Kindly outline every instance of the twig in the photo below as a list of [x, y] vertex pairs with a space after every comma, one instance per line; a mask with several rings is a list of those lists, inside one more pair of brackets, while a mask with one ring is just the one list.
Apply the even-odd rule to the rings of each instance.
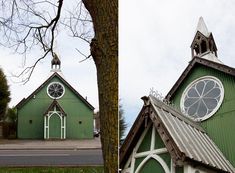
[[76, 48], [76, 49], [81, 55], [85, 57], [86, 58], [78, 62], [80, 63], [90, 58], [91, 56], [92, 55], [87, 56], [80, 51], [80, 50]]

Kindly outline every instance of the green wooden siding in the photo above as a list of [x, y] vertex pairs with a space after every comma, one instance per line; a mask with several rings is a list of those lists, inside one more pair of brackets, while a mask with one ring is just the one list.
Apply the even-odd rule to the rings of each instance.
[[135, 163], [134, 170], [136, 170], [139, 165], [144, 159], [146, 157], [140, 157], [142, 158], [137, 158], [135, 159]]
[[160, 157], [164, 160], [170, 170], [171, 166], [171, 157], [169, 153], [162, 153], [164, 154], [159, 154]]
[[[153, 171], [154, 169], [154, 172], [160, 172], [158, 173], [164, 172], [164, 171], [161, 165], [155, 159], [151, 158], [145, 163], [140, 172], [143, 173], [148, 173]], [[148, 151], [150, 150], [151, 139], [152, 133], [152, 125], [151, 125], [146, 134], [137, 151], [137, 153]], [[165, 146], [162, 140], [157, 131], [155, 131], [155, 149], [165, 148]], [[170, 170], [171, 166], [171, 157], [169, 153], [165, 153], [157, 155], [162, 158], [167, 165]], [[141, 163], [147, 156], [139, 158], [137, 158], [135, 159], [135, 163], [134, 170], [136, 170]]]
[[49, 136], [50, 140], [51, 138], [55, 138], [60, 139], [61, 137], [61, 121], [60, 117], [56, 114], [52, 114], [54, 115], [51, 115], [49, 122]]
[[193, 81], [200, 77], [205, 76], [213, 76], [219, 79], [222, 83], [224, 87], [224, 99], [221, 106], [218, 110], [213, 116], [206, 120], [202, 122], [202, 127], [206, 130], [208, 134], [224, 154], [227, 159], [235, 166], [235, 134], [234, 136], [235, 126], [234, 124], [235, 120], [235, 79], [234, 77], [224, 73], [201, 65], [196, 65], [191, 71], [187, 77], [182, 83], [181, 85], [175, 93], [175, 94], [172, 98], [172, 102], [178, 107], [180, 108], [180, 100], [183, 92], [188, 85]]
[[[151, 126], [145, 136], [142, 142], [139, 147], [138, 151], [136, 152], [140, 152], [149, 151], [150, 147], [151, 136], [152, 132], [152, 126]], [[164, 148], [165, 148], [165, 146], [159, 135], [157, 131], [156, 130], [155, 137], [155, 149]]]
[[154, 159], [149, 159], [142, 168], [139, 173], [149, 173], [153, 172], [154, 169], [154, 172], [159, 173], [165, 173], [164, 169], [162, 167], [159, 163], [160, 162], [158, 162]]
[[176, 167], [175, 169], [175, 173], [183, 173], [184, 172], [184, 168], [182, 167]]
[[165, 145], [162, 140], [157, 131], [156, 130], [155, 137], [155, 149], [164, 148], [165, 148]]
[[151, 150], [150, 149], [151, 140], [152, 128], [152, 124], [151, 126], [148, 130], [148, 131], [145, 136], [137, 151], [137, 153], [147, 151]]
[[[18, 111], [18, 127], [17, 131], [18, 135], [18, 138], [27, 139], [43, 139], [44, 135], [44, 130], [43, 132], [44, 126], [44, 117], [43, 115], [45, 111], [50, 103], [50, 101], [49, 100], [41, 101], [41, 98], [38, 102], [36, 99], [32, 99], [27, 103], [19, 110]], [[30, 123], [30, 120], [32, 120], [32, 123]]]
[[[142, 168], [140, 172], [143, 173], [148, 173], [153, 171], [154, 169], [154, 172], [161, 173], [163, 170], [163, 173], [164, 173], [164, 171], [162, 167], [159, 163], [159, 162], [152, 158], [148, 160]], [[159, 156], [165, 161], [169, 169], [171, 168], [171, 157], [169, 153], [166, 153], [158, 155]], [[135, 167], [134, 169], [135, 171], [144, 159], [146, 157], [141, 157], [143, 158], [137, 158], [135, 161]]]
[[[53, 100], [47, 94], [47, 86], [52, 82], [59, 82], [63, 84], [65, 88], [65, 93], [63, 97], [57, 100], [58, 102], [63, 109], [67, 115], [66, 116], [66, 138], [75, 139], [93, 138], [93, 111], [72, 92], [59, 78], [55, 76], [55, 77], [46, 83], [42, 88], [35, 96], [35, 98], [30, 100], [18, 110], [18, 138], [25, 139], [43, 139], [44, 135], [44, 114]], [[32, 124], [29, 123], [29, 120], [32, 120]]]

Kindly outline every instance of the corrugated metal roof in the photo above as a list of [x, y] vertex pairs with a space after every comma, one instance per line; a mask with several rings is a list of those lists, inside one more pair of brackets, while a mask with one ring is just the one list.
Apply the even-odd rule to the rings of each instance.
[[155, 98], [155, 97], [150, 95], [149, 98], [151, 104], [156, 112], [156, 114], [160, 119], [164, 125], [174, 141], [181, 152], [184, 153], [187, 158], [204, 164], [226, 172], [230, 172], [234, 173], [235, 170], [228, 160], [225, 157], [216, 145], [199, 125], [195, 122], [189, 119], [173, 108]]

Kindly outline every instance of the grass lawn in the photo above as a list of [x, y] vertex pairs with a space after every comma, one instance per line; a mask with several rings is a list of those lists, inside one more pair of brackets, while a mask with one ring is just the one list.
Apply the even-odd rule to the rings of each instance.
[[103, 173], [103, 168], [102, 166], [98, 166], [96, 167], [81, 167], [77, 168], [65, 167], [34, 167], [26, 168], [28, 167], [22, 168], [0, 168], [0, 173]]

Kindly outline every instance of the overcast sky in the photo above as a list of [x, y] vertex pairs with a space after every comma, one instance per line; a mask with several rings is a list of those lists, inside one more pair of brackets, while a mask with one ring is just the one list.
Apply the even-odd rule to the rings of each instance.
[[[143, 104], [140, 98], [145, 95], [149, 94], [150, 88], [154, 88], [164, 95], [168, 92], [185, 68], [191, 59], [191, 54], [190, 45], [193, 39], [199, 17], [202, 16], [207, 26], [208, 30], [212, 32], [217, 46], [219, 59], [225, 64], [235, 68], [235, 0], [229, 0], [149, 0], [142, 1], [138, 0], [120, 0], [119, 9], [119, 95], [124, 109], [127, 122], [130, 127], [138, 114]], [[60, 35], [57, 42], [56, 51], [61, 59], [62, 63], [62, 71], [66, 80], [83, 96], [87, 96], [89, 101], [94, 107], [98, 108], [98, 97], [95, 65], [92, 60], [88, 60], [82, 63], [78, 62], [84, 58], [74, 48], [78, 48], [85, 54], [89, 55], [89, 45], [84, 42], [72, 39], [64, 35], [65, 33]], [[10, 77], [11, 73], [15, 73], [22, 70], [22, 56], [11, 53], [13, 51], [0, 47], [0, 65], [6, 73], [11, 92], [11, 101], [10, 106], [16, 105], [23, 97], [27, 97], [30, 94], [41, 84], [46, 80], [50, 73], [50, 57], [39, 63], [32, 76], [29, 82], [25, 85], [14, 83], [14, 79]], [[27, 58], [26, 65], [31, 65], [40, 54], [36, 51]]]
[[132, 124], [139, 112], [143, 104], [141, 97], [149, 94], [150, 88], [154, 88], [165, 96], [179, 77], [188, 64], [191, 59], [191, 51], [190, 46], [196, 31], [196, 27], [200, 16], [202, 16], [207, 26], [208, 30], [212, 32], [218, 49], [218, 58], [225, 64], [235, 68], [235, 0], [229, 0], [148, 0], [144, 1], [136, 0], [120, 0], [119, 27], [119, 77], [119, 93], [125, 113], [126, 120], [130, 128]]
[[[84, 54], [88, 56], [90, 52], [90, 48], [88, 43], [84, 41], [67, 36], [72, 34], [64, 29], [64, 27], [59, 27], [59, 33], [60, 33], [56, 39], [55, 48], [54, 50], [58, 55], [61, 60], [61, 69], [64, 77], [84, 98], [87, 97], [88, 101], [96, 108], [98, 108], [98, 94], [97, 85], [96, 70], [94, 62], [91, 58], [81, 63], [78, 62], [82, 60], [86, 57], [84, 57], [76, 51], [76, 48], [80, 50]], [[50, 55], [44, 59], [38, 64], [33, 73], [29, 82], [24, 85], [21, 83], [16, 83], [18, 79], [11, 77], [13, 73], [14, 74], [19, 74], [25, 67], [30, 66], [43, 54], [38, 49], [34, 50], [29, 54], [27, 54], [27, 58], [25, 62], [25, 66], [23, 66], [24, 62], [24, 57], [21, 55], [12, 53], [15, 51], [6, 48], [0, 47], [0, 66], [3, 70], [8, 79], [8, 83], [10, 87], [11, 94], [11, 98], [10, 107], [14, 106], [25, 97], [29, 96], [32, 92], [40, 86], [52, 73], [50, 73], [51, 67], [51, 61], [52, 57]]]

